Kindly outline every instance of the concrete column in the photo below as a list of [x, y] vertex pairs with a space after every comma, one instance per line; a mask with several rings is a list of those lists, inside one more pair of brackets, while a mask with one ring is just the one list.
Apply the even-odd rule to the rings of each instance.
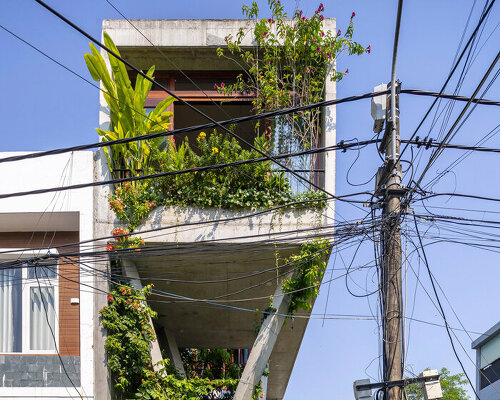
[[186, 376], [183, 363], [181, 358], [175, 337], [172, 332], [167, 329], [164, 329], [166, 339], [168, 346], [169, 353], [170, 359], [176, 369], [183, 378], [187, 377]]
[[[331, 146], [336, 144], [336, 105], [323, 107], [322, 134], [322, 146]], [[331, 151], [324, 153], [324, 167], [325, 171], [324, 176], [324, 189], [335, 196], [335, 181], [336, 159], [336, 151]], [[336, 66], [335, 61], [331, 66], [325, 82], [325, 100], [334, 100], [336, 97], [336, 82], [331, 80], [333, 70]], [[327, 223], [332, 224], [335, 213], [335, 203], [333, 199], [328, 202], [328, 209], [325, 211], [328, 219]], [[335, 27], [333, 27], [333, 31], [335, 31]]]
[[[136, 290], [142, 290], [143, 288], [135, 263], [129, 259], [122, 259], [121, 261], [124, 271], [125, 275], [129, 278], [132, 285]], [[154, 365], [163, 359], [159, 345], [158, 339], [150, 344], [150, 349], [153, 366], [157, 372], [159, 368]], [[154, 326], [151, 320], [149, 322], [153, 330], [155, 330]], [[157, 336], [155, 331], [156, 338]]]
[[276, 290], [273, 299], [272, 306], [278, 311], [269, 315], [265, 318], [252, 348], [247, 362], [236, 390], [233, 400], [251, 400], [255, 386], [258, 384], [262, 377], [285, 319], [283, 314], [287, 314], [290, 298], [288, 295], [283, 295], [280, 284]]
[[[93, 338], [94, 366], [93, 377], [94, 395], [96, 400], [107, 400], [111, 399], [111, 382], [107, 365], [107, 359], [104, 346], [107, 335], [106, 331], [100, 322], [99, 310], [104, 306], [108, 306], [107, 297], [109, 290], [109, 284], [110, 268], [109, 261], [97, 262], [93, 265], [98, 271], [93, 278], [94, 293], [93, 320]], [[107, 204], [107, 196], [114, 189], [109, 186], [98, 186], [93, 189], [94, 202], [93, 217], [94, 221], [93, 234], [96, 239], [110, 235], [113, 226], [108, 222], [114, 219]], [[106, 162], [104, 153], [102, 149], [94, 153], [94, 181], [101, 181], [110, 179], [110, 173]], [[94, 251], [102, 251], [106, 245], [106, 241], [94, 241]]]

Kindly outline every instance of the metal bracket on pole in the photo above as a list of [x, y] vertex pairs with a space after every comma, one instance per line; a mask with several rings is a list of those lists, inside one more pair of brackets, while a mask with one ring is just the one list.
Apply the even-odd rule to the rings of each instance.
[[409, 378], [401, 380], [390, 381], [362, 384], [356, 385], [355, 388], [358, 392], [359, 391], [369, 390], [377, 388], [388, 388], [397, 386], [402, 387], [415, 383], [422, 383], [434, 381], [439, 380], [440, 374], [435, 375], [425, 376], [421, 376], [414, 378]]

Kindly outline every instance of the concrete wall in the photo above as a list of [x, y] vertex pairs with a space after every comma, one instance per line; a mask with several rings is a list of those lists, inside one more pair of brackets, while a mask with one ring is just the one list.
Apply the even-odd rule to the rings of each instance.
[[[10, 231], [30, 232], [43, 231], [48, 228], [72, 231], [79, 230], [80, 240], [89, 240], [93, 238], [93, 192], [91, 187], [76, 190], [28, 196], [0, 199], [0, 219], [6, 223], [0, 225], [0, 231], [7, 229], [7, 221]], [[51, 156], [2, 164], [2, 182], [0, 193], [8, 193], [82, 183], [93, 182], [93, 152], [85, 151]], [[84, 285], [93, 285], [92, 276], [88, 274], [82, 274], [79, 279], [82, 284], [80, 291], [80, 361], [72, 360], [72, 374], [76, 369], [86, 372], [81, 374], [81, 381], [74, 375], [79, 391], [87, 398], [92, 398], [94, 393], [93, 380], [93, 344], [92, 333], [94, 328], [92, 311], [93, 295]], [[80, 397], [71, 385], [64, 385], [68, 382], [59, 381], [66, 387], [0, 387], [0, 398], [20, 398], [27, 399], [44, 397], [73, 398]], [[56, 368], [54, 358], [60, 364], [58, 357], [51, 356], [51, 360], [39, 360], [42, 372], [46, 361], [45, 370], [49, 373], [52, 367]], [[7, 153], [0, 153], [0, 158], [29, 153], [25, 152]], [[30, 358], [22, 357], [23, 361], [17, 362], [30, 364], [32, 369], [36, 369]], [[0, 367], [7, 370], [10, 358], [4, 358]], [[28, 372], [19, 364], [20, 381], [24, 372]], [[80, 216], [75, 220], [74, 212]]]

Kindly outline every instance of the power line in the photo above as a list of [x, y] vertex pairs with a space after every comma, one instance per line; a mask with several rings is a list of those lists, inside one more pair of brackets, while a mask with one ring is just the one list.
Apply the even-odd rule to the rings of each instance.
[[469, 98], [471, 97], [462, 96], [431, 91], [422, 90], [418, 89], [401, 89], [400, 93], [414, 95], [432, 97], [448, 99], [460, 101], [471, 101], [472, 103], [484, 105], [500, 106], [500, 101], [491, 100], [485, 99]]
[[[449, 130], [447, 134], [441, 143], [431, 156], [424, 170], [415, 184], [408, 194], [406, 198], [410, 198], [412, 194], [421, 183], [425, 175], [437, 158], [441, 153], [444, 145], [448, 139], [454, 136], [454, 131], [457, 126], [471, 104], [473, 101], [469, 100], [462, 110]], [[491, 64], [474, 91], [473, 96], [472, 94], [471, 99], [477, 96], [481, 88], [486, 81], [489, 75], [493, 70], [496, 64], [500, 58], [500, 50]]]
[[132, 64], [121, 57], [74, 23], [41, 0], [34, 0], [60, 19], [86, 37], [108, 53], [138, 73], [145, 79], [156, 85], [171, 96], [197, 113], [209, 121], [216, 124], [216, 126], [222, 129], [231, 136], [241, 142], [287, 171], [296, 177], [304, 184], [306, 183], [310, 186], [314, 187], [330, 196], [333, 194], [327, 192], [325, 189], [297, 173], [284, 164], [279, 162], [272, 156], [267, 154], [226, 127], [220, 124], [202, 111], [197, 108], [174, 93], [163, 85], [157, 82]]
[[[27, 191], [0, 194], [0, 199], [30, 195], [40, 194], [61, 191], [79, 189], [83, 188], [137, 181], [148, 179], [154, 179], [168, 176], [172, 176], [224, 168], [244, 165], [259, 162], [265, 162], [270, 160], [266, 157], [262, 157], [256, 159], [242, 160], [225, 163], [216, 164], [174, 171], [167, 171], [146, 175], [112, 179], [111, 180], [90, 182], [65, 186], [61, 186]], [[351, 147], [358, 145], [357, 143], [346, 144], [342, 141], [337, 145], [330, 146], [327, 148], [315, 149], [275, 156], [274, 159], [279, 159], [317, 153]], [[372, 141], [367, 141], [364, 143], [375, 143]], [[335, 198], [334, 194], [328, 196]]]
[[[489, 5], [485, 11], [481, 16], [474, 30], [468, 40], [464, 48], [447, 77], [439, 93], [441, 95], [443, 94], [445, 89], [448, 84], [461, 61], [468, 48], [475, 37], [479, 29], [487, 16], [490, 12], [492, 7], [496, 0], [492, 0]], [[410, 138], [410, 140], [414, 138], [425, 121], [435, 105], [439, 99], [438, 96], [433, 102], [427, 111]], [[399, 158], [400, 160], [408, 145], [406, 145], [400, 153]]]

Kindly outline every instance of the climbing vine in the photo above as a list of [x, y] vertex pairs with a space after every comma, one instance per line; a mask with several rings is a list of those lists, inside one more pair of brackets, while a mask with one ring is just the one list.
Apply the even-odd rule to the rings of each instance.
[[[355, 13], [353, 12], [344, 34], [340, 29], [335, 33], [325, 28], [324, 7], [322, 2], [312, 16], [306, 17], [302, 10], [296, 10], [289, 19], [280, 0], [268, 0], [269, 18], [261, 18], [259, 8], [256, 2], [243, 6], [243, 13], [253, 25], [253, 29], [241, 27], [237, 34], [226, 36], [227, 49], [218, 48], [218, 56], [232, 59], [245, 71], [238, 75], [236, 82], [227, 84], [222, 82], [214, 86], [222, 93], [252, 93], [254, 111], [258, 113], [293, 107], [298, 107], [318, 102], [324, 99], [327, 80], [340, 81], [349, 71], [339, 72], [336, 68], [335, 60], [343, 51], [349, 55], [360, 55], [371, 52], [371, 46], [364, 47], [353, 39]], [[276, 118], [271, 130], [274, 135], [275, 150], [281, 153], [319, 147], [321, 128], [320, 107], [309, 110], [300, 111]], [[313, 170], [316, 163], [316, 156], [306, 156], [302, 159], [308, 163], [302, 167]], [[257, 45], [250, 49], [244, 45], [244, 39], [250, 35]]]
[[282, 284], [282, 289], [284, 293], [290, 293], [291, 298], [289, 306], [288, 313], [292, 314], [300, 309], [309, 310], [312, 308], [312, 301], [317, 297], [325, 269], [330, 247], [329, 241], [324, 239], [318, 239], [302, 244], [299, 254], [295, 254], [286, 259], [286, 263], [293, 263], [299, 266], [291, 278], [285, 280]]
[[[156, 370], [153, 366], [150, 351], [150, 345], [156, 338], [150, 322], [158, 315], [146, 304], [147, 297], [151, 294], [152, 286], [147, 286], [139, 291], [128, 285], [115, 285], [108, 296], [108, 304], [100, 310], [101, 321], [107, 332], [105, 347], [108, 359], [108, 365], [116, 399], [124, 400], [126, 399], [163, 400], [224, 399], [232, 398], [238, 382], [240, 373], [239, 366], [230, 363], [228, 351], [223, 349], [209, 350], [201, 350], [195, 361], [184, 359], [188, 373], [187, 378], [182, 378], [171, 364], [169, 359], [165, 359], [158, 364]], [[203, 365], [206, 372], [199, 374], [195, 372], [199, 364]]]

